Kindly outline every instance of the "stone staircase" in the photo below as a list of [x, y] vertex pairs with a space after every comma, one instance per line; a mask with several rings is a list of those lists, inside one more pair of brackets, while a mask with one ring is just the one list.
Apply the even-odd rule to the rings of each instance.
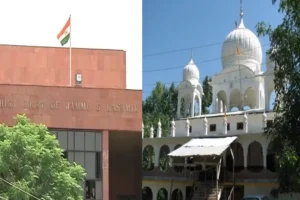
[[[194, 193], [192, 200], [219, 200], [218, 197], [217, 192], [217, 188], [215, 186], [200, 184], [202, 185], [197, 185], [197, 187]], [[219, 187], [218, 189], [218, 193], [219, 195], [221, 191], [221, 187]]]

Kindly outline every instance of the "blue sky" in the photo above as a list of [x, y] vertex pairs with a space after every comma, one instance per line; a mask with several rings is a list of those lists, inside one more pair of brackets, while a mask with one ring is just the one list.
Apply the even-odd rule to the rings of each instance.
[[[210, 76], [221, 71], [221, 52], [222, 44], [225, 38], [235, 27], [235, 21], [239, 22], [239, 16], [240, 0], [189, 0], [185, 1], [179, 0], [143, 0], [143, 99], [148, 96], [155, 85], [156, 81], [160, 81], [169, 85], [172, 82], [179, 83], [182, 79], [182, 74], [184, 66], [189, 62], [191, 53], [190, 48], [206, 45], [206, 47], [198, 48], [193, 48], [194, 60], [200, 71], [200, 77], [202, 78], [206, 75]], [[271, 24], [273, 27], [280, 23], [282, 15], [277, 12], [278, 5], [273, 6], [270, 0], [244, 0], [243, 4], [244, 12], [244, 22], [246, 27], [256, 33], [255, 26], [259, 21], [265, 21]], [[263, 62], [265, 62], [265, 53], [269, 46], [269, 39], [260, 37], [260, 41], [263, 46]], [[176, 50], [182, 50], [171, 53], [165, 53]], [[262, 70], [265, 70], [265, 66], [262, 66]], [[167, 68], [175, 68], [173, 69], [165, 70]], [[153, 71], [155, 70], [161, 70], [163, 71]]]

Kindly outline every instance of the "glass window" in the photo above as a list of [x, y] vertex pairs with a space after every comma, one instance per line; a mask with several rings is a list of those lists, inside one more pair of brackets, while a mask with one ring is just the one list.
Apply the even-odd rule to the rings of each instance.
[[74, 138], [74, 132], [73, 131], [69, 131], [68, 134], [68, 150], [74, 150], [74, 141], [75, 143]]
[[74, 154], [75, 156], [74, 152], [68, 152], [68, 159], [70, 163], [73, 163], [74, 161]]
[[76, 132], [74, 133], [75, 139], [75, 150], [80, 151], [82, 151], [86, 150], [84, 148], [85, 141], [84, 143], [85, 137], [84, 132]]
[[85, 150], [88, 151], [95, 151], [96, 149], [95, 145], [96, 145], [95, 137], [95, 133], [93, 132], [85, 132]]
[[68, 149], [68, 136], [66, 131], [58, 131], [57, 136], [58, 139], [60, 144], [60, 147], [64, 149]]
[[96, 153], [94, 152], [85, 152], [85, 167], [87, 175], [86, 174], [86, 179], [90, 179], [94, 180], [96, 177], [96, 155], [95, 157]]
[[102, 156], [101, 152], [96, 152], [96, 178], [99, 179], [101, 178], [102, 166]]
[[237, 125], [237, 130], [243, 130], [243, 124], [244, 126], [243, 122], [238, 122]]
[[96, 181], [96, 199], [100, 199], [98, 200], [102, 199], [102, 182], [100, 181]]
[[97, 132], [95, 133], [96, 135], [96, 151], [101, 151], [102, 150], [102, 146], [101, 133]]
[[86, 180], [85, 185], [85, 193], [86, 199], [95, 199], [96, 197], [95, 182], [94, 180]]
[[216, 130], [216, 124], [210, 124], [210, 132], [215, 132]]
[[75, 160], [73, 160], [77, 163], [76, 164], [80, 165], [85, 168], [85, 161], [84, 156], [85, 158], [84, 153], [85, 152], [75, 152]]

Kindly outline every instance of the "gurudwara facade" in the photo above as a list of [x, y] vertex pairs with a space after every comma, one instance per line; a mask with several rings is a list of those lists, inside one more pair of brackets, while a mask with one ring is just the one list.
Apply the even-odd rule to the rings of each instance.
[[[211, 114], [202, 114], [201, 107], [202, 99], [204, 95], [202, 86], [199, 81], [200, 73], [192, 58], [183, 71], [183, 79], [178, 88], [177, 119], [171, 121], [171, 130], [168, 137], [163, 137], [160, 121], [156, 130], [144, 123], [143, 128], [150, 128], [150, 138], [143, 138], [143, 152], [147, 159], [143, 172], [143, 200], [156, 200], [160, 193], [165, 199], [180, 200], [206, 200], [233, 199], [240, 200], [247, 195], [264, 195], [270, 198], [270, 191], [277, 186], [277, 176], [274, 165], [274, 155], [270, 149], [270, 143], [263, 133], [263, 129], [273, 124], [274, 115], [270, 103], [271, 94], [274, 90], [274, 65], [266, 54], [266, 72], [261, 70], [262, 62], [262, 49], [261, 44], [257, 36], [244, 25], [243, 11], [241, 7], [240, 22], [234, 30], [227, 35], [222, 48], [222, 71], [212, 77], [211, 83], [213, 98]], [[291, 196], [280, 196], [279, 199], [300, 199], [298, 193]], [[167, 162], [169, 162], [166, 167], [161, 167]]]

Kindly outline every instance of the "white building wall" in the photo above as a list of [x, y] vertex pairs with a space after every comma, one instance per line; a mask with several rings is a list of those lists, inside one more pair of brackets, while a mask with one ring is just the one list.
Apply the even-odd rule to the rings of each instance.
[[[192, 132], [190, 133], [190, 137], [209, 136], [220, 136], [225, 135], [224, 130], [224, 113], [220, 114], [216, 114], [202, 115], [201, 117], [189, 118], [190, 126], [192, 126]], [[248, 123], [248, 133], [261, 133], [264, 126], [264, 122], [262, 110], [257, 110], [253, 113], [247, 111]], [[244, 126], [244, 130], [237, 130], [236, 125], [239, 122], [244, 122], [244, 118], [243, 111], [227, 113], [227, 123], [230, 123], [230, 130], [226, 132], [228, 136], [233, 135], [242, 135], [246, 134], [245, 129], [245, 124]], [[186, 124], [186, 120], [176, 120], [175, 123], [176, 130], [175, 137], [186, 137], [187, 135], [185, 126]], [[266, 113], [267, 117], [266, 121], [267, 120], [273, 120], [274, 116], [274, 112]], [[211, 132], [209, 129], [210, 124], [216, 124], [217, 131]], [[206, 135], [204, 120], [206, 116], [208, 123], [208, 132]], [[256, 112], [261, 111], [258, 113]]]

